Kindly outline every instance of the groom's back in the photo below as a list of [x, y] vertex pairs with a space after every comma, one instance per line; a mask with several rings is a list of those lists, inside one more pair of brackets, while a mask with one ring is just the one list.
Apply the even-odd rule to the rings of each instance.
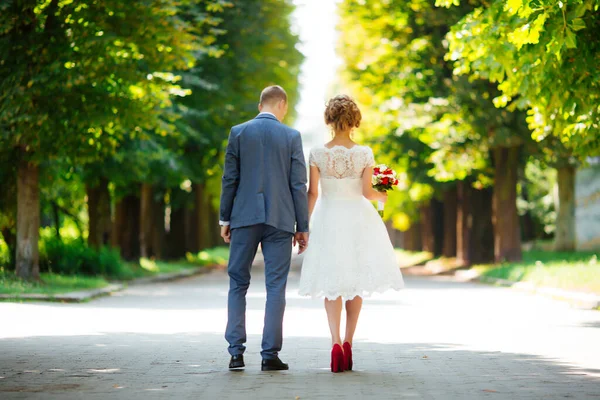
[[284, 231], [295, 232], [296, 217], [290, 184], [290, 172], [294, 147], [301, 141], [299, 132], [281, 123], [274, 117], [269, 114], [260, 114], [257, 118], [232, 128], [230, 140], [236, 141], [239, 154], [238, 158], [239, 166], [239, 184], [234, 201], [231, 218], [231, 224], [232, 228], [264, 223]]

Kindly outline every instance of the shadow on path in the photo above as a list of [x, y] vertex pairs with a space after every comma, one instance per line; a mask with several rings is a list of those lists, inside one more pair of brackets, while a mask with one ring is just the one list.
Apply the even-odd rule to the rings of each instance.
[[322, 338], [288, 337], [282, 357], [291, 365], [291, 371], [279, 373], [263, 373], [259, 371], [260, 357], [257, 351], [261, 339], [256, 335], [250, 335], [245, 371], [234, 373], [225, 369], [228, 359], [221, 334], [183, 334], [163, 335], [114, 333], [99, 336], [49, 337], [1, 340], [0, 397], [4, 399], [33, 398], [75, 398], [98, 399], [116, 396], [131, 399], [150, 397], [212, 399], [282, 399], [403, 398], [476, 399], [494, 395], [514, 399], [600, 398], [600, 379], [585, 374], [595, 371], [586, 371], [548, 359], [522, 354], [466, 350], [457, 345], [440, 343], [389, 343], [355, 342], [355, 371], [339, 374], [328, 372], [329, 341]]

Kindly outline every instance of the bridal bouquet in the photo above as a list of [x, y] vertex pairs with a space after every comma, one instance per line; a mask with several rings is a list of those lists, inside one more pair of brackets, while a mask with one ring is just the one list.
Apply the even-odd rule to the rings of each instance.
[[[382, 192], [386, 192], [394, 189], [394, 186], [398, 185], [397, 173], [386, 165], [382, 164], [374, 167], [373, 172], [372, 181], [372, 185], [375, 190]], [[384, 210], [384, 205], [382, 202], [378, 202], [378, 209], [379, 213], [383, 218]]]

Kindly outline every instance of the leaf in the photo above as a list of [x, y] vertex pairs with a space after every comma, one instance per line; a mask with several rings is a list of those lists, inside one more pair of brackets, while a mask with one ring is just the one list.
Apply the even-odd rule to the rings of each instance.
[[436, 0], [435, 6], [438, 7], [442, 7], [449, 8], [452, 6], [459, 6], [460, 4], [460, 0]]
[[509, 15], [513, 15], [517, 13], [519, 9], [523, 6], [523, 1], [521, 0], [508, 0], [503, 9], [509, 13]]
[[570, 25], [572, 30], [574, 31], [578, 31], [586, 28], [585, 22], [584, 22], [582, 18], [576, 18], [572, 20]]
[[566, 28], [565, 32], [566, 34], [565, 41], [567, 48], [572, 49], [577, 48], [577, 43], [576, 36], [571, 29], [567, 28]]

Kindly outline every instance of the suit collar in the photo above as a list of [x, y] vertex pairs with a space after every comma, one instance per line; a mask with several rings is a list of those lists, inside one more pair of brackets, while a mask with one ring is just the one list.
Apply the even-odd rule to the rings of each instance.
[[274, 114], [264, 112], [260, 112], [255, 119], [271, 119], [277, 121], [279, 120], [273, 115]]

